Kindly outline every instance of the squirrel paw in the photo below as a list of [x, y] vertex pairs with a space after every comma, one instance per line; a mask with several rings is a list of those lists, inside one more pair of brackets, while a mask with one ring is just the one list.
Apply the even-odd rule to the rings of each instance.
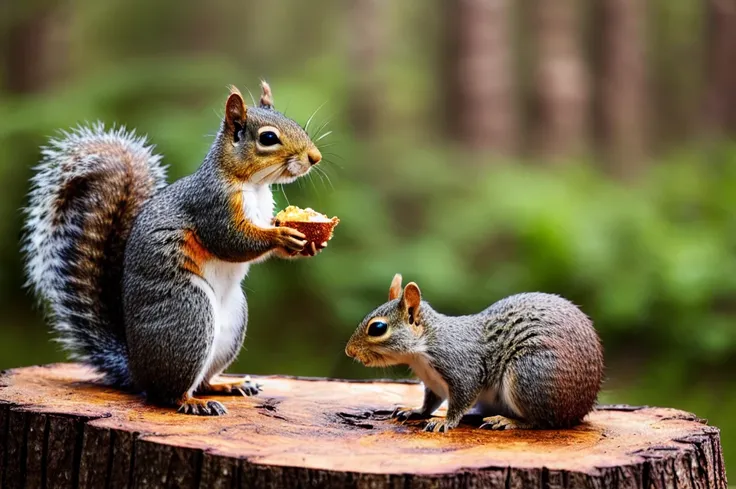
[[423, 431], [430, 432], [434, 432], [443, 433], [447, 432], [451, 429], [446, 422], [442, 418], [436, 418], [429, 421], [425, 427]]
[[499, 415], [483, 418], [483, 424], [478, 428], [489, 430], [499, 430], [522, 429], [526, 428], [526, 425], [516, 420]]
[[194, 398], [190, 398], [182, 402], [177, 412], [184, 414], [203, 416], [218, 416], [227, 414], [226, 408], [219, 402], [211, 400], [203, 400]]
[[403, 423], [409, 420], [422, 419], [426, 419], [428, 416], [424, 414], [421, 409], [410, 409], [398, 407], [392, 414], [391, 417], [396, 419]]
[[233, 395], [247, 397], [258, 395], [262, 390], [262, 385], [251, 381], [248, 376], [244, 379], [239, 378], [227, 381], [222, 381], [213, 384], [207, 383], [202, 386], [198, 391], [198, 393], [220, 395]]
[[305, 235], [297, 230], [292, 228], [284, 227], [274, 228], [277, 234], [275, 240], [276, 244], [283, 252], [289, 256], [295, 255], [302, 251], [307, 243]]
[[235, 388], [235, 392], [236, 391], [241, 395], [245, 397], [254, 396], [258, 394], [263, 390], [261, 384], [254, 383], [249, 380], [247, 380]]
[[303, 249], [302, 254], [308, 256], [314, 256], [327, 247], [328, 242], [323, 242], [320, 244], [316, 244], [315, 242], [311, 242], [310, 244]]

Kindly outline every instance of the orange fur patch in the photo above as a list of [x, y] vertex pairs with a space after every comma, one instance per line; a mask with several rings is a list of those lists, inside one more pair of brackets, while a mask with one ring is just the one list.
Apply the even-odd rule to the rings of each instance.
[[184, 269], [192, 273], [201, 277], [202, 275], [202, 269], [205, 263], [212, 258], [212, 254], [203, 246], [195, 232], [187, 229], [184, 234], [184, 240], [182, 246], [182, 252], [185, 258], [183, 266]]
[[230, 206], [232, 214], [232, 221], [237, 229], [241, 231], [245, 230], [247, 226], [247, 219], [244, 212], [243, 199], [242, 192], [233, 192], [230, 197]]

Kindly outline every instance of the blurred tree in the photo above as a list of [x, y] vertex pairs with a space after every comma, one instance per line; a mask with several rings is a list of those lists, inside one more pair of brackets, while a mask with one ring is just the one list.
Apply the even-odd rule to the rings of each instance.
[[535, 136], [537, 148], [546, 156], [561, 157], [577, 155], [584, 149], [586, 133], [589, 91], [588, 87], [589, 79], [583, 60], [580, 45], [579, 6], [577, 0], [535, 0], [533, 7], [525, 11], [533, 17], [532, 21], [536, 44], [535, 91], [537, 110]]
[[8, 24], [2, 32], [4, 38], [0, 48], [2, 60], [3, 85], [9, 93], [25, 93], [36, 92], [50, 87], [61, 77], [66, 69], [68, 32], [66, 28], [68, 24], [66, 17], [68, 13], [66, 2], [3, 2], [3, 16]]
[[704, 98], [704, 128], [707, 133], [718, 136], [730, 131], [731, 135], [736, 135], [736, 0], [708, 0], [707, 6], [706, 79]]
[[385, 57], [385, 49], [388, 44], [386, 28], [389, 3], [387, 0], [353, 0], [350, 4], [348, 28], [350, 41], [349, 63], [351, 67], [351, 92], [349, 102], [349, 121], [356, 135], [366, 137], [374, 134], [378, 125], [379, 112], [385, 105], [382, 94], [386, 87], [381, 83], [379, 62]]
[[647, 97], [646, 82], [647, 76], [645, 50], [646, 40], [644, 29], [646, 22], [646, 3], [639, 0], [601, 0], [598, 6], [598, 15], [597, 24], [601, 37], [599, 57], [598, 89], [601, 129], [602, 149], [608, 160], [611, 173], [621, 178], [631, 178], [637, 174], [645, 155], [646, 134], [648, 129], [647, 118]]
[[514, 91], [514, 67], [512, 61], [512, 45], [510, 31], [510, 5], [508, 0], [450, 0], [442, 4], [447, 8], [445, 17], [447, 36], [444, 71], [447, 75], [445, 100], [448, 106], [446, 119], [449, 131], [457, 140], [475, 149], [486, 149], [501, 153], [511, 153], [517, 149], [518, 135], [518, 119], [516, 97]]
[[704, 15], [707, 3], [700, 0], [681, 0], [674, 2], [667, 0], [653, 0], [648, 4], [649, 16], [647, 36], [649, 53], [647, 64], [649, 76], [648, 90], [651, 130], [649, 134], [648, 148], [651, 153], [665, 151], [684, 140], [692, 139], [702, 128], [703, 96], [705, 29]]

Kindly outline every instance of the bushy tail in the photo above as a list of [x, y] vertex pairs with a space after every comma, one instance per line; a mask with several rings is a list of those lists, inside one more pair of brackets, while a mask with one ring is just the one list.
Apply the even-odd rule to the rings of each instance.
[[51, 323], [62, 345], [71, 352], [71, 356], [94, 367], [104, 374], [104, 381], [109, 384], [124, 387], [130, 384], [122, 305], [122, 269], [125, 244], [133, 222], [145, 201], [165, 185], [165, 169], [144, 138], [120, 128], [106, 131], [102, 123], [88, 127], [80, 127], [50, 142], [43, 150], [43, 157], [33, 177], [26, 214], [24, 245], [28, 283], [47, 307]]

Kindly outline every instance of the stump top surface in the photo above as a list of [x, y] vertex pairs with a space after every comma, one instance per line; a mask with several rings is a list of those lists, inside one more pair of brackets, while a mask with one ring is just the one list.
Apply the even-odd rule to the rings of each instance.
[[230, 413], [221, 417], [199, 417], [177, 414], [173, 410], [146, 405], [141, 398], [93, 384], [94, 374], [84, 367], [72, 363], [10, 370], [0, 376], [0, 403], [9, 403], [28, 411], [83, 417], [92, 426], [138, 433], [146, 439], [157, 443], [202, 450], [208, 454], [245, 459], [257, 464], [372, 473], [446, 473], [490, 467], [533, 467], [586, 472], [598, 468], [633, 464], [652, 451], [677, 450], [688, 437], [712, 433], [716, 430], [689, 413], [668, 408], [604, 407], [590, 414], [585, 423], [571, 430], [507, 431], [478, 431], [471, 416], [460, 427], [446, 434], [422, 432], [422, 422], [400, 424], [388, 418], [396, 406], [419, 406], [422, 401], [422, 387], [417, 384], [379, 381], [359, 382], [279, 377], [257, 377], [265, 390], [254, 398], [220, 397]]

